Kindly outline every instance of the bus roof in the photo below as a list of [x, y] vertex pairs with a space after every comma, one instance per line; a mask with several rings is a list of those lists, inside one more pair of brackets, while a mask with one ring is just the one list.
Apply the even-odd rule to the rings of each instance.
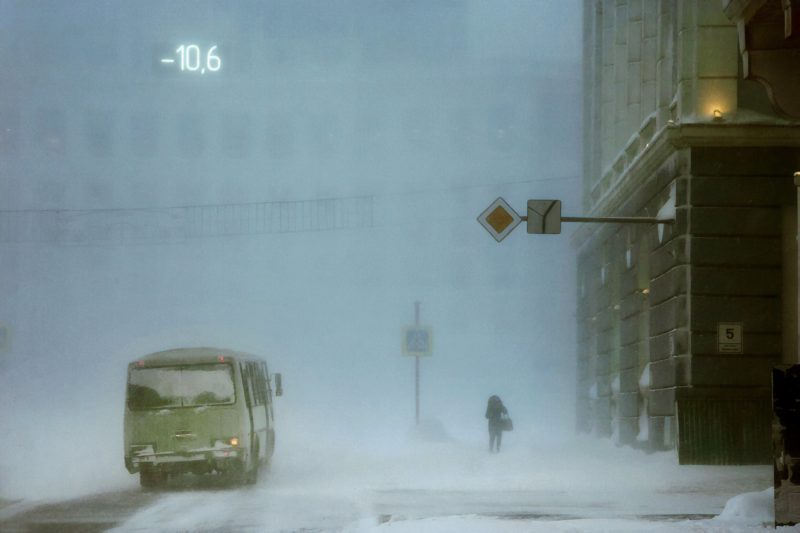
[[194, 348], [181, 348], [162, 351], [149, 354], [131, 363], [134, 364], [140, 361], [153, 365], [158, 365], [206, 363], [215, 363], [220, 361], [219, 357], [229, 358], [239, 361], [263, 361], [263, 359], [251, 354], [225, 349], [209, 347], [198, 347]]

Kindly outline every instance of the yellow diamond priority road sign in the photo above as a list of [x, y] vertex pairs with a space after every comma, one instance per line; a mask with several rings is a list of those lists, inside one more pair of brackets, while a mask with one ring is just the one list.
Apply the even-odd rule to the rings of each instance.
[[478, 221], [492, 236], [497, 242], [501, 241], [521, 222], [521, 218], [502, 197], [498, 197], [478, 218]]

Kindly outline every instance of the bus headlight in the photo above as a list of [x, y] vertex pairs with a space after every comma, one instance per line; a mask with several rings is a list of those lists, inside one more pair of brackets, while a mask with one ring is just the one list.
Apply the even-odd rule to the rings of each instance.
[[228, 437], [230, 438], [216, 439], [213, 443], [213, 447], [217, 448], [238, 447], [240, 442], [238, 437]]

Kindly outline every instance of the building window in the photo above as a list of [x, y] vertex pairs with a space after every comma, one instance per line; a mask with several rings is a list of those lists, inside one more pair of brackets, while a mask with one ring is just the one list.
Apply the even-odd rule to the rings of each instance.
[[333, 156], [336, 152], [339, 138], [339, 127], [337, 119], [334, 115], [328, 114], [311, 115], [309, 122], [310, 132], [310, 139], [313, 153], [323, 158], [328, 158]]
[[57, 207], [63, 204], [66, 194], [67, 183], [65, 181], [53, 180], [46, 180], [39, 184], [36, 198], [38, 203], [42, 204], [43, 207]]
[[448, 134], [451, 145], [455, 152], [461, 154], [471, 154], [474, 144], [474, 123], [471, 115], [469, 109], [457, 109], [450, 112], [448, 119]]
[[356, 141], [354, 149], [359, 158], [371, 156], [383, 151], [386, 141], [386, 124], [376, 112], [359, 116], [356, 120], [354, 131]]
[[91, 205], [100, 206], [109, 205], [113, 199], [113, 183], [106, 180], [94, 179], [85, 184], [85, 197], [90, 201]]
[[[536, 94], [526, 127], [530, 131], [531, 139], [543, 153], [560, 153], [574, 144], [574, 132], [581, 131], [582, 114], [580, 105], [567, 107], [566, 102], [581, 102], [582, 97], [580, 92], [571, 85], [565, 86], [560, 83], [553, 82], [552, 84], [542, 85]], [[612, 143], [612, 139], [600, 140], [600, 132], [597, 141], [593, 138], [591, 142]], [[608, 112], [608, 105], [598, 113]], [[592, 146], [596, 150], [600, 150], [602, 146]]]
[[19, 111], [7, 109], [5, 110], [0, 110], [0, 155], [6, 156], [17, 155], [19, 148], [19, 133], [21, 120]]
[[240, 158], [249, 155], [251, 142], [251, 128], [250, 119], [248, 115], [244, 113], [229, 113], [224, 116], [222, 120], [221, 130], [221, 146], [223, 154], [229, 157]]
[[403, 131], [406, 140], [412, 148], [419, 149], [430, 149], [432, 145], [433, 132], [433, 128], [431, 116], [431, 111], [422, 109], [414, 109], [406, 112], [403, 122]]
[[114, 118], [112, 112], [104, 111], [92, 110], [85, 113], [84, 128], [84, 132], [86, 139], [89, 153], [98, 157], [107, 157], [113, 153], [114, 143]]
[[34, 134], [37, 145], [45, 152], [53, 154], [64, 154], [66, 142], [66, 115], [62, 109], [50, 108], [37, 110], [34, 125]]
[[157, 150], [159, 133], [159, 117], [156, 113], [150, 112], [138, 112], [131, 116], [130, 123], [130, 142], [132, 151], [136, 156], [145, 157], [149, 157], [155, 154]]
[[[116, 32], [107, 30], [99, 30], [95, 27], [88, 31], [81, 40], [80, 53], [85, 62], [93, 68], [102, 67], [116, 67], [119, 61], [118, 40], [118, 35]], [[94, 14], [98, 17], [102, 15]]]
[[509, 152], [513, 150], [516, 140], [516, 117], [515, 110], [510, 106], [497, 106], [489, 110], [488, 119], [488, 142], [490, 147], [495, 150], [501, 152]]
[[274, 159], [287, 159], [293, 154], [295, 146], [295, 134], [294, 125], [292, 119], [288, 114], [275, 113], [269, 115], [266, 120], [266, 129], [265, 148], [268, 155]]
[[185, 112], [178, 115], [177, 132], [177, 143], [179, 155], [188, 158], [202, 156], [205, 150], [205, 140], [203, 118], [201, 114], [196, 112]]

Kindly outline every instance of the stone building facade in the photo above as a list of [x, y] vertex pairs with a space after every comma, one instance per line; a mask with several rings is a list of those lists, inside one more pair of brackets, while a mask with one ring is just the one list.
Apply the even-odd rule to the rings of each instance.
[[[648, 216], [675, 220], [670, 224], [583, 224], [572, 237], [578, 253], [577, 305], [578, 337], [577, 418], [579, 430], [613, 438], [617, 443], [655, 449], [675, 449], [682, 464], [768, 463], [771, 459], [770, 368], [777, 363], [797, 361], [797, 195], [792, 175], [800, 169], [800, 121], [796, 91], [785, 90], [800, 70], [797, 52], [798, 14], [792, 2], [696, 0], [587, 0], [584, 5], [584, 212], [591, 216]], [[726, 332], [734, 337], [734, 343], [725, 342]]]

